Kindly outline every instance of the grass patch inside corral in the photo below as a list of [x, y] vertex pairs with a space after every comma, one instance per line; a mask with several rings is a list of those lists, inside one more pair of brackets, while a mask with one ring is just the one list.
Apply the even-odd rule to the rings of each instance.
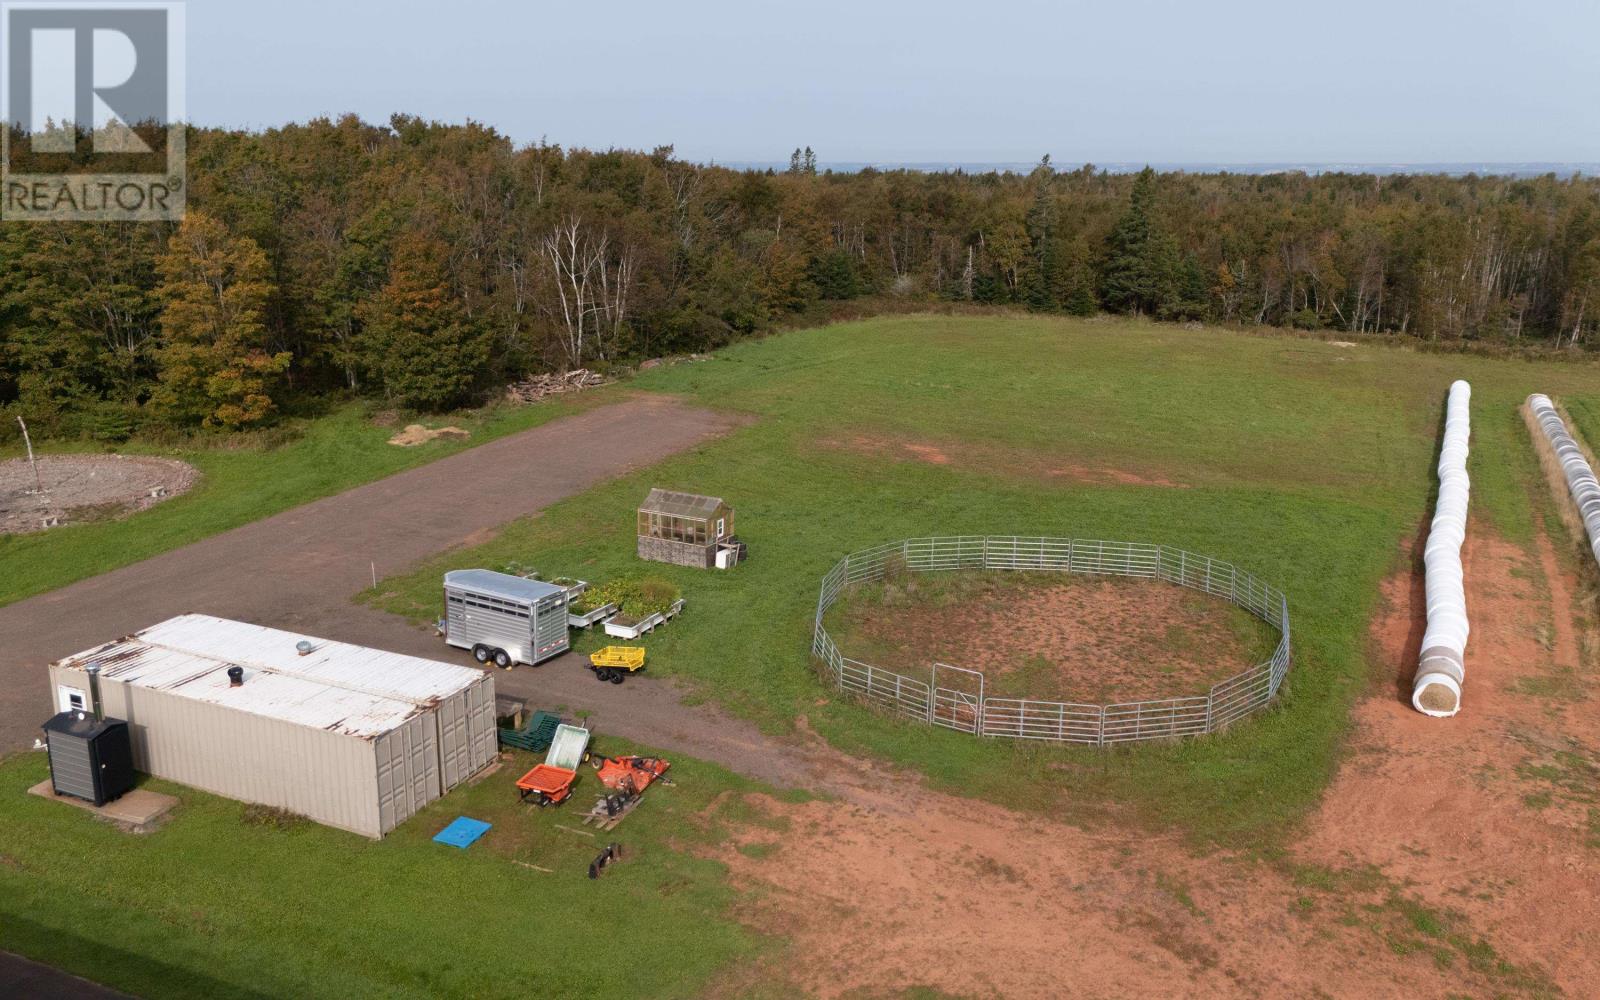
[[[1594, 378], [1588, 365], [1541, 364], [1186, 330], [1129, 321], [1004, 318], [900, 317], [813, 330], [735, 346], [708, 362], [646, 373], [634, 385], [756, 415], [755, 423], [647, 471], [624, 477], [513, 525], [483, 548], [450, 554], [383, 586], [382, 606], [423, 620], [436, 614], [438, 576], [445, 568], [519, 561], [597, 581], [635, 572], [633, 510], [648, 488], [659, 485], [724, 496], [734, 507], [752, 559], [730, 573], [652, 566], [684, 587], [686, 613], [647, 639], [655, 676], [674, 676], [777, 734], [791, 733], [797, 715], [842, 749], [914, 766], [938, 788], [1086, 821], [1131, 815], [1208, 841], [1246, 845], [1287, 829], [1317, 801], [1336, 764], [1350, 704], [1368, 686], [1367, 627], [1383, 577], [1398, 565], [1431, 511], [1438, 438], [1447, 386], [1458, 376], [1473, 381], [1473, 511], [1480, 523], [1516, 542], [1533, 538], [1527, 479], [1537, 468], [1516, 408], [1530, 391], [1576, 390]], [[900, 723], [843, 699], [820, 683], [808, 651], [821, 575], [849, 551], [908, 536], [994, 533], [1161, 542], [1228, 561], [1282, 588], [1290, 599], [1295, 659], [1280, 706], [1216, 736], [1179, 743], [1100, 750], [1009, 743]], [[854, 447], [859, 440], [899, 442], [895, 450]]]

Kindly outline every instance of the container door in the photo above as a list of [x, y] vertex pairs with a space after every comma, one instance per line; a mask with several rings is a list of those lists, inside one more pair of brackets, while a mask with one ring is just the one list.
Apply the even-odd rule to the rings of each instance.
[[374, 742], [376, 762], [377, 795], [380, 833], [386, 833], [395, 828], [401, 820], [412, 812], [407, 797], [408, 784], [405, 779], [406, 757], [404, 750], [404, 728], [385, 735]]
[[411, 727], [414, 733], [414, 738], [409, 745], [413, 778], [417, 791], [419, 807], [442, 797], [443, 789], [441, 781], [439, 755], [437, 747], [437, 727], [433, 715], [427, 714], [416, 718]]
[[466, 692], [468, 713], [471, 769], [474, 773], [494, 760], [498, 752], [498, 737], [492, 678], [486, 675]]
[[442, 791], [447, 792], [471, 774], [468, 752], [469, 742], [468, 725], [463, 696], [458, 694], [440, 701], [434, 713], [437, 722], [441, 783]]

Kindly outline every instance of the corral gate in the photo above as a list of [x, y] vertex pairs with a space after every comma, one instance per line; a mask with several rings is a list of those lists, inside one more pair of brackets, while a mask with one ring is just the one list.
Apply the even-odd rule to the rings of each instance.
[[930, 721], [937, 725], [974, 734], [981, 733], [984, 694], [984, 675], [978, 671], [936, 662], [932, 671]]

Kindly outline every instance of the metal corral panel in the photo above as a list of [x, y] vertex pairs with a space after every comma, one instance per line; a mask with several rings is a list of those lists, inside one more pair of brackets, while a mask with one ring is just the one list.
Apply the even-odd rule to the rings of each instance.
[[[493, 679], [482, 671], [205, 616], [187, 615], [63, 660], [51, 666], [52, 687], [87, 688], [86, 664], [100, 662], [103, 711], [128, 722], [137, 769], [225, 796], [290, 810], [331, 826], [379, 837], [491, 761], [496, 753]], [[226, 673], [231, 666], [243, 670], [243, 685], [232, 687]], [[294, 647], [304, 640], [314, 647], [304, 656]]]

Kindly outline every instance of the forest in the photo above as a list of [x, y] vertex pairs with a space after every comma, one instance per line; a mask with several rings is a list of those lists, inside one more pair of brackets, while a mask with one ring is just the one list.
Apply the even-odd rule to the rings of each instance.
[[482, 401], [528, 372], [608, 367], [659, 355], [709, 350], [795, 320], [824, 301], [862, 299], [866, 309], [963, 302], [1085, 315], [1103, 311], [1172, 320], [1288, 327], [1471, 345], [1584, 351], [1600, 321], [1600, 183], [1591, 178], [1325, 174], [1113, 174], [1090, 167], [1058, 172], [1046, 156], [1031, 173], [819, 172], [813, 151], [796, 149], [787, 170], [737, 170], [682, 161], [669, 146], [645, 152], [517, 145], [491, 128], [397, 116], [384, 125], [347, 117], [259, 131], [190, 130], [187, 217], [180, 223], [6, 223], [0, 231], [0, 435], [12, 433], [21, 414], [36, 434], [115, 441], [147, 431], [252, 429], [339, 398], [367, 397], [412, 410], [435, 411]]

